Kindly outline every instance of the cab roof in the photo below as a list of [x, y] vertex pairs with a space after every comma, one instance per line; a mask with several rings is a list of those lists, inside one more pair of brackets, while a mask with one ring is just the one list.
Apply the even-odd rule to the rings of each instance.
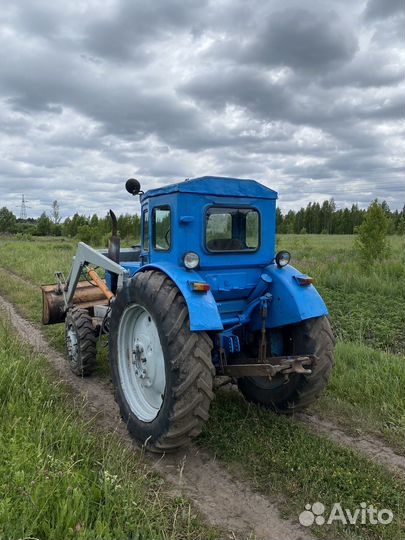
[[186, 193], [232, 197], [272, 199], [277, 199], [277, 192], [265, 186], [254, 180], [248, 179], [241, 179], [225, 177], [206, 176], [197, 178], [184, 180], [185, 181], [146, 191], [142, 196], [141, 200], [151, 197], [177, 193]]

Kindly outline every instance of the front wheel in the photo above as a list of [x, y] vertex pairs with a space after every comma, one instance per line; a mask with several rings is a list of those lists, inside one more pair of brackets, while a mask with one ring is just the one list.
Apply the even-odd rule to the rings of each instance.
[[282, 414], [291, 414], [296, 411], [302, 410], [315, 401], [323, 392], [329, 380], [334, 363], [333, 352], [335, 340], [327, 317], [319, 317], [306, 320], [286, 328], [287, 335], [285, 339], [287, 349], [284, 354], [295, 355], [316, 355], [318, 359], [312, 367], [311, 375], [299, 374], [291, 374], [287, 382], [280, 377], [269, 380], [263, 377], [247, 377], [238, 379], [239, 389], [247, 400], [264, 406]]
[[96, 348], [97, 338], [93, 327], [91, 315], [85, 310], [74, 306], [67, 311], [65, 322], [65, 341], [67, 352], [67, 357], [70, 368], [74, 374], [81, 377], [89, 375], [93, 372], [96, 366]]
[[211, 358], [212, 343], [207, 334], [191, 332], [189, 328], [189, 317], [186, 302], [177, 287], [163, 272], [149, 270], [135, 275], [129, 287], [119, 293], [112, 307], [110, 329], [110, 361], [116, 399], [120, 408], [121, 415], [133, 437], [150, 450], [160, 452], [174, 451], [190, 442], [192, 438], [200, 433], [204, 422], [208, 419], [209, 406], [213, 396], [212, 389], [214, 370]]

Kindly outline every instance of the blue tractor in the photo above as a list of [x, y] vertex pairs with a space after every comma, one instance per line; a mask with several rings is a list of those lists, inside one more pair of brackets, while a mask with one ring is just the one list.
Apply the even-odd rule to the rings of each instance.
[[[136, 440], [153, 451], [164, 452], [174, 451], [199, 434], [208, 416], [213, 394], [213, 380], [216, 375], [226, 376], [237, 382], [240, 391], [247, 400], [284, 414], [291, 414], [304, 408], [314, 401], [325, 388], [332, 370], [334, 341], [325, 304], [309, 277], [290, 265], [290, 255], [286, 250], [275, 253], [277, 193], [253, 180], [213, 177], [202, 177], [143, 192], [138, 180], [127, 180], [126, 187], [132, 195], [141, 195], [141, 245], [120, 250], [115, 217], [112, 212], [114, 228], [108, 250], [98, 251], [80, 242], [68, 279], [57, 271], [58, 285], [43, 286], [44, 309], [43, 322], [49, 324], [65, 321], [67, 353], [71, 369], [78, 375], [88, 375], [95, 366], [97, 336], [108, 332], [111, 375], [122, 417]], [[95, 271], [96, 266], [105, 270], [105, 281]]]

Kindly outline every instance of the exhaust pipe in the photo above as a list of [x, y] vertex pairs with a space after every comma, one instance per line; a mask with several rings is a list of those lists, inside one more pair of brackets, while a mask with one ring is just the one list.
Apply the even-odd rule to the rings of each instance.
[[[115, 213], [110, 209], [110, 214], [112, 222], [112, 235], [108, 242], [108, 258], [119, 264], [120, 260], [120, 239], [118, 235], [117, 220]], [[113, 294], [116, 294], [118, 278], [119, 275], [111, 273], [111, 290]]]

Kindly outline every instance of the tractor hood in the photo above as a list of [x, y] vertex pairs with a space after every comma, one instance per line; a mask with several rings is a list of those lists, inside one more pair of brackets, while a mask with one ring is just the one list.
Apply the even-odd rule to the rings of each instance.
[[185, 193], [233, 197], [271, 199], [277, 199], [277, 192], [265, 186], [254, 180], [248, 179], [241, 179], [222, 177], [205, 176], [193, 179], [188, 179], [182, 182], [155, 189], [149, 190], [141, 196], [141, 201], [147, 198], [174, 193]]

